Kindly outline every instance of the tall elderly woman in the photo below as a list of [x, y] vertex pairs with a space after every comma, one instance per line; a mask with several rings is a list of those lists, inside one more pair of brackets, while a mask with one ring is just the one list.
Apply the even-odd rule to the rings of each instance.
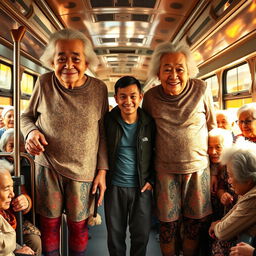
[[242, 133], [241, 135], [245, 137], [245, 139], [251, 141], [255, 143], [256, 141], [256, 103], [248, 103], [250, 104], [246, 104], [239, 108], [237, 112], [238, 120], [238, 124], [240, 129]]
[[69, 235], [69, 255], [85, 255], [88, 239], [87, 223], [92, 203], [92, 196], [98, 187], [100, 192], [99, 204], [101, 204], [106, 187], [105, 182], [106, 169], [108, 168], [103, 123], [103, 116], [108, 110], [107, 88], [103, 82], [85, 74], [86, 69], [95, 63], [96, 57], [90, 42], [81, 32], [69, 29], [64, 29], [53, 34], [41, 59], [45, 65], [54, 70], [41, 76], [37, 82], [28, 106], [21, 118], [22, 124], [22, 130], [26, 139], [25, 149], [35, 157], [36, 166], [37, 212], [40, 216], [40, 228], [42, 235], [43, 255], [59, 255], [59, 230], [63, 209], [67, 215]]
[[238, 141], [232, 148], [224, 150], [221, 156], [221, 164], [226, 165], [229, 178], [228, 180], [235, 192], [239, 197], [237, 203], [233, 207], [222, 219], [212, 223], [209, 232], [210, 236], [218, 238], [220, 240], [227, 240], [237, 238], [247, 237], [252, 236], [256, 236], [256, 160], [256, 146], [254, 143], [247, 141]]
[[144, 109], [155, 119], [157, 129], [156, 138], [156, 147], [155, 168], [157, 173], [156, 190], [157, 210], [160, 223], [160, 244], [163, 255], [170, 256], [175, 254], [175, 240], [178, 233], [178, 220], [183, 217], [184, 233], [182, 245], [184, 256], [197, 255], [200, 231], [203, 223], [206, 218], [211, 212], [209, 158], [207, 153], [208, 145], [208, 131], [215, 127], [216, 123], [210, 87], [207, 87], [203, 81], [191, 78], [196, 76], [198, 70], [187, 47], [183, 46], [174, 45], [170, 43], [163, 43], [156, 48], [153, 56], [149, 76], [158, 77], [161, 84], [149, 90], [145, 95], [143, 105]]

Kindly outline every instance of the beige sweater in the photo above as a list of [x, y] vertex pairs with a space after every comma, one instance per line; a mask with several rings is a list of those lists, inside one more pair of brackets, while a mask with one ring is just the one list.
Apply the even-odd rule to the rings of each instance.
[[96, 169], [108, 169], [106, 146], [103, 122], [104, 115], [108, 110], [108, 100], [107, 89], [104, 83], [97, 79], [89, 77], [83, 86], [72, 89], [67, 89], [60, 84], [52, 71], [43, 75], [39, 78], [34, 89], [29, 105], [21, 117], [21, 125], [22, 131], [25, 137], [34, 129], [39, 129], [45, 136], [48, 144], [45, 148], [45, 152], [35, 157], [35, 162], [46, 167], [52, 168], [64, 176], [74, 180], [83, 181], [92, 181], [95, 175]]
[[144, 94], [143, 108], [153, 117], [156, 123], [157, 130], [156, 137], [156, 152], [155, 167], [157, 172], [161, 172], [181, 174], [192, 173], [205, 168], [209, 165], [209, 161], [207, 152], [208, 146], [208, 131], [215, 127], [216, 123], [213, 104], [211, 91], [202, 80], [195, 79], [190, 79], [182, 93], [180, 95], [174, 96], [165, 94], [161, 85], [154, 87]]
[[216, 237], [221, 240], [227, 240], [231, 239], [240, 234], [245, 233], [252, 236], [256, 236], [256, 186], [255, 186], [244, 195], [239, 197], [238, 201], [228, 213], [222, 218], [220, 222], [215, 225], [214, 232]]
[[13, 252], [16, 248], [16, 233], [14, 229], [11, 226], [4, 218], [1, 214], [0, 216], [0, 255], [3, 256], [14, 256], [14, 254]]

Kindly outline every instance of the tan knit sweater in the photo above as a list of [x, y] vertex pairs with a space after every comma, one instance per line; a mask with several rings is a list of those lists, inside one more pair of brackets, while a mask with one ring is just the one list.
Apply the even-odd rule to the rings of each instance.
[[233, 238], [244, 233], [256, 237], [256, 186], [255, 186], [244, 195], [239, 197], [238, 201], [228, 213], [223, 217], [219, 223], [217, 223], [214, 229], [214, 232], [217, 238], [221, 240], [228, 240]]
[[21, 117], [21, 125], [22, 131], [25, 137], [34, 129], [39, 129], [45, 136], [48, 144], [45, 148], [45, 152], [35, 157], [35, 162], [46, 167], [52, 168], [64, 176], [74, 180], [83, 181], [92, 181], [95, 175], [96, 169], [108, 169], [106, 146], [103, 123], [104, 114], [108, 111], [108, 102], [107, 89], [104, 83], [97, 79], [88, 76], [87, 80], [83, 86], [72, 89], [67, 89], [60, 84], [52, 71], [43, 75], [39, 78], [34, 89], [29, 105]]
[[212, 98], [211, 91], [202, 80], [195, 79], [190, 79], [181, 94], [174, 96], [165, 94], [161, 85], [154, 87], [144, 94], [143, 108], [153, 117], [156, 123], [157, 130], [156, 135], [156, 152], [155, 167], [157, 172], [161, 172], [181, 174], [192, 173], [205, 168], [209, 165], [209, 161], [207, 152], [208, 146], [208, 131], [215, 127], [216, 123]]

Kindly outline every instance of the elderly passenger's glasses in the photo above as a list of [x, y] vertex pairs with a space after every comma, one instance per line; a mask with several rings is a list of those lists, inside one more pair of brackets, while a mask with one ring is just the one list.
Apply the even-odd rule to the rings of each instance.
[[245, 124], [243, 125], [251, 125], [252, 122], [256, 120], [254, 119], [252, 120], [237, 120], [236, 123], [241, 126], [241, 125]]

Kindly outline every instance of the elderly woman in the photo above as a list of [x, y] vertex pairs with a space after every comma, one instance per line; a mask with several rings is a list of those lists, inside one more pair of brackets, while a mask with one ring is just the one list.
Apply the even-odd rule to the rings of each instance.
[[21, 117], [22, 129], [26, 142], [25, 147], [28, 152], [35, 156], [36, 168], [37, 212], [40, 216], [40, 228], [42, 236], [43, 255], [59, 255], [59, 233], [62, 214], [64, 210], [67, 215], [67, 219], [69, 234], [69, 255], [84, 255], [87, 247], [88, 239], [88, 229], [87, 224], [93, 200], [93, 195], [99, 187], [100, 193], [98, 204], [101, 204], [106, 187], [105, 182], [106, 169], [108, 168], [103, 121], [104, 114], [108, 111], [108, 100], [107, 89], [104, 83], [97, 79], [85, 74], [86, 69], [94, 63], [96, 56], [88, 39], [79, 31], [64, 29], [53, 34], [41, 59], [45, 65], [55, 70], [41, 76], [36, 83], [29, 105]]
[[248, 103], [250, 104], [246, 104], [239, 108], [237, 112], [238, 120], [237, 122], [242, 133], [241, 135], [245, 137], [245, 139], [254, 142], [256, 142], [256, 103]]
[[182, 243], [184, 256], [197, 255], [197, 251], [202, 224], [211, 213], [209, 157], [207, 153], [208, 145], [208, 131], [215, 127], [216, 123], [212, 99], [211, 90], [203, 81], [192, 78], [196, 76], [198, 70], [192, 58], [190, 51], [186, 46], [174, 45], [168, 42], [161, 44], [156, 48], [152, 58], [151, 67], [149, 71], [150, 76], [158, 77], [161, 84], [152, 88], [146, 93], [144, 98], [143, 107], [155, 120], [157, 129], [156, 134], [156, 154], [155, 158], [156, 180], [156, 190], [157, 210], [160, 223], [160, 244], [163, 255], [170, 256], [175, 254], [175, 240], [178, 233], [178, 220], [182, 218], [184, 229], [184, 234]]
[[221, 165], [227, 165], [228, 181], [231, 185], [234, 191], [239, 197], [238, 201], [233, 207], [222, 219], [212, 223], [209, 232], [210, 237], [215, 237], [220, 240], [227, 240], [239, 238], [251, 236], [256, 236], [256, 161], [256, 145], [248, 141], [243, 141], [239, 140], [232, 148], [224, 150], [221, 156]]
[[4, 127], [4, 124], [2, 116], [2, 112], [4, 108], [3, 106], [0, 106], [0, 129]]
[[[9, 210], [12, 200], [14, 196], [13, 187], [13, 181], [11, 177], [10, 173], [13, 169], [11, 164], [5, 160], [0, 160], [0, 232], [1, 230], [0, 239], [0, 255], [9, 256], [16, 254], [17, 255], [23, 254], [34, 255], [33, 250], [27, 246], [19, 247], [21, 246], [16, 246], [16, 232], [15, 234], [16, 220], [15, 215]], [[19, 248], [20, 249], [16, 249], [16, 247]]]
[[[32, 248], [36, 255], [41, 255], [42, 250], [40, 234], [39, 230], [28, 220], [31, 216], [30, 212], [32, 207], [32, 201], [30, 196], [31, 192], [31, 186], [30, 182], [31, 178], [30, 173], [30, 167], [26, 160], [27, 159], [22, 158], [21, 163], [21, 173], [25, 179], [25, 187], [24, 184], [21, 188], [21, 195], [17, 196], [16, 198], [12, 200], [12, 209], [16, 212], [22, 211], [25, 216], [25, 220], [23, 224], [23, 228], [24, 242], [27, 245]], [[14, 130], [15, 129], [11, 128], [5, 131], [0, 140], [0, 151], [5, 152], [9, 152], [9, 153], [13, 152], [14, 148]], [[24, 144], [24, 139], [22, 135], [20, 137], [20, 151], [23, 152], [25, 151]], [[13, 162], [13, 158], [8, 156], [7, 160], [11, 163]]]
[[3, 126], [0, 130], [0, 139], [2, 135], [7, 129], [15, 127], [14, 126], [14, 107], [12, 106], [5, 106], [3, 110], [1, 115], [3, 120], [4, 128]]

